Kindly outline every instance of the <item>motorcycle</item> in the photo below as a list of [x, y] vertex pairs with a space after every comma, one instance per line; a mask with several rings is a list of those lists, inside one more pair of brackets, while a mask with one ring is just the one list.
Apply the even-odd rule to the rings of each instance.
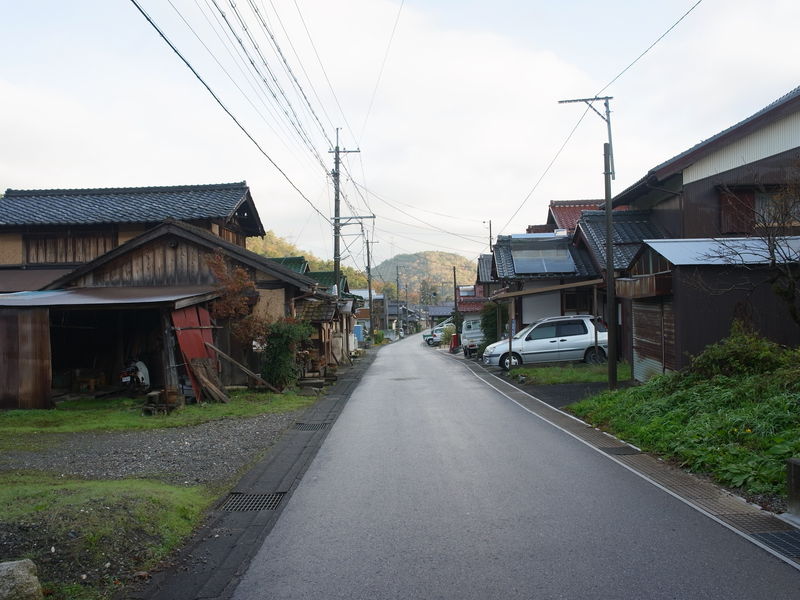
[[145, 393], [150, 389], [149, 371], [143, 362], [131, 360], [123, 369], [119, 375], [121, 384], [132, 394]]

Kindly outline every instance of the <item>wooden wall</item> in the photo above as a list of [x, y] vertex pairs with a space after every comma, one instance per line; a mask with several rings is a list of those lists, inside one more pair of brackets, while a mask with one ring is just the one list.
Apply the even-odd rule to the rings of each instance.
[[117, 244], [116, 233], [110, 231], [76, 234], [71, 233], [32, 235], [25, 236], [25, 263], [32, 264], [85, 263], [113, 249]]
[[212, 254], [210, 250], [194, 245], [183, 240], [164, 238], [131, 251], [83, 276], [74, 282], [75, 287], [128, 286], [162, 286], [215, 284], [216, 282], [206, 262], [206, 258]]
[[51, 408], [51, 368], [49, 311], [44, 308], [34, 309], [0, 309], [0, 409], [16, 409]]

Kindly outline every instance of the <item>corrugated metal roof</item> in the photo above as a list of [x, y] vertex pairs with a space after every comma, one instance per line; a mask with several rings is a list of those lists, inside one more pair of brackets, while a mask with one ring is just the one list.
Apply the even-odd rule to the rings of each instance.
[[[82, 189], [20, 190], [8, 189], [0, 200], [0, 225], [10, 226], [29, 225], [90, 225], [112, 223], [141, 223], [158, 222], [170, 218], [185, 221], [214, 218], [226, 219], [232, 216], [249, 195], [249, 189], [245, 182], [235, 183], [157, 187]], [[258, 222], [259, 234], [264, 233], [257, 215], [253, 215]]]
[[181, 287], [110, 287], [82, 288], [63, 290], [27, 291], [5, 294], [0, 294], [0, 307], [11, 307], [22, 308], [47, 307], [132, 305], [169, 303], [210, 294], [216, 294], [214, 288], [206, 286], [183, 286]]
[[4, 269], [0, 270], [0, 293], [13, 292], [31, 290], [37, 290], [43, 287], [61, 277], [71, 272], [73, 268], [65, 269]]
[[298, 256], [296, 257], [269, 257], [268, 259], [296, 272], [302, 274], [306, 274], [309, 269], [308, 263], [304, 256]]
[[[742, 265], [769, 264], [770, 254], [766, 241], [760, 238], [703, 238], [701, 239], [675, 239], [645, 240], [644, 243], [676, 266], [703, 265]], [[800, 236], [781, 238], [777, 244], [776, 260], [781, 263], [800, 262]]]
[[621, 202], [627, 202], [626, 197], [648, 181], [652, 177], [657, 177], [661, 180], [675, 174], [691, 164], [695, 160], [713, 150], [715, 146], [725, 145], [742, 135], [741, 131], [748, 131], [750, 125], [767, 116], [774, 111], [778, 111], [777, 115], [789, 109], [786, 105], [800, 98], [800, 87], [797, 87], [747, 118], [699, 143], [654, 167], [648, 171], [646, 175], [615, 196], [612, 202], [615, 205]]

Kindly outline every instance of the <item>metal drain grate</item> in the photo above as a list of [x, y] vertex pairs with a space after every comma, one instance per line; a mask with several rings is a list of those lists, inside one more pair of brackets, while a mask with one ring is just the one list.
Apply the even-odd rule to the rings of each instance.
[[793, 530], [791, 531], [762, 533], [754, 534], [752, 536], [769, 547], [790, 558], [800, 558], [800, 531]]
[[225, 502], [221, 509], [228, 512], [244, 512], [253, 511], [276, 510], [280, 504], [285, 494], [285, 493], [264, 494], [247, 494], [235, 493], [231, 494]]
[[322, 430], [327, 428], [329, 424], [327, 423], [301, 423], [299, 422], [294, 424], [294, 429], [300, 431], [317, 431]]
[[755, 536], [764, 534], [781, 533], [795, 533], [792, 527], [785, 522], [777, 518], [770, 515], [757, 513], [753, 514], [717, 514], [719, 518], [739, 529]]
[[597, 448], [601, 451], [611, 455], [637, 455], [642, 453], [638, 450], [629, 446], [620, 446], [618, 447], [605, 447]]

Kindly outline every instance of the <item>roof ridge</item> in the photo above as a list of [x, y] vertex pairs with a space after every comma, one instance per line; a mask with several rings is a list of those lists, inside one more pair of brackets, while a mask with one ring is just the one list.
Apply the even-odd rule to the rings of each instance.
[[246, 181], [210, 184], [195, 184], [171, 186], [153, 186], [106, 188], [63, 188], [18, 190], [9, 188], [5, 193], [6, 197], [17, 197], [59, 195], [99, 195], [111, 193], [154, 193], [220, 189], [230, 189], [247, 186]]

